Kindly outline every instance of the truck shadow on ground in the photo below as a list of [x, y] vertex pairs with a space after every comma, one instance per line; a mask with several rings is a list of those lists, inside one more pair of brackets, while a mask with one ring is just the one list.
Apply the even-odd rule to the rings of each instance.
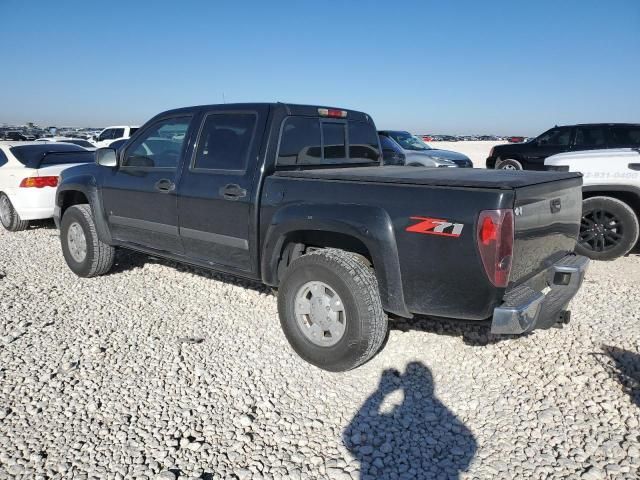
[[383, 371], [377, 390], [370, 395], [345, 429], [343, 435], [343, 442], [359, 462], [362, 480], [406, 478], [429, 479], [457, 479], [469, 466], [477, 450], [477, 440], [460, 419], [435, 397], [432, 373], [422, 362], [410, 362], [403, 373], [393, 369]]
[[640, 354], [639, 354], [616, 347], [610, 346], [603, 346], [602, 348], [607, 357], [613, 361], [613, 366], [608, 362], [605, 366], [612, 370], [615, 376], [621, 384], [624, 391], [630, 396], [631, 400], [636, 406], [640, 407]]
[[425, 316], [417, 315], [412, 319], [406, 319], [398, 317], [391, 317], [389, 324], [390, 330], [397, 330], [405, 332], [410, 331], [418, 331], [461, 338], [465, 345], [480, 347], [494, 344], [509, 340], [513, 340], [529, 334], [513, 335], [499, 335], [490, 333], [490, 321], [474, 322], [470, 321], [435, 318]]
[[223, 282], [256, 291], [265, 294], [272, 294], [273, 290], [269, 287], [259, 282], [246, 279], [196, 266], [186, 264], [125, 249], [117, 249], [115, 262], [113, 267], [107, 275], [116, 275], [120, 273], [143, 268], [147, 265], [153, 264], [166, 266], [180, 272], [190, 273], [204, 278]]
[[33, 220], [29, 222], [29, 226], [28, 230], [57, 230], [55, 223], [52, 219], [46, 219], [42, 220]]

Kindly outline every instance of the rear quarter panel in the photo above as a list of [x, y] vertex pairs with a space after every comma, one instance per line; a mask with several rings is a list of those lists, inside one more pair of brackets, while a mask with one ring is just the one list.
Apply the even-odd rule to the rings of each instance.
[[[348, 220], [353, 225], [352, 232], [369, 248], [379, 278], [376, 258], [396, 266], [407, 310], [412, 313], [465, 319], [480, 320], [490, 317], [493, 309], [501, 300], [504, 290], [495, 288], [488, 280], [481, 263], [475, 240], [478, 211], [485, 209], [510, 208], [513, 204], [513, 192], [509, 190], [447, 188], [398, 184], [366, 183], [298, 178], [267, 177], [263, 190], [260, 232], [262, 245], [275, 243], [271, 236], [306, 226], [311, 229], [331, 228], [314, 221], [314, 213], [304, 216], [302, 212], [327, 212], [327, 216], [339, 220], [356, 207], [360, 209], [360, 221]], [[447, 236], [406, 230], [424, 221], [413, 217], [435, 218], [462, 225], [459, 236]], [[294, 207], [299, 210], [298, 218], [280, 219], [279, 211]], [[393, 246], [381, 241], [387, 234], [392, 238]], [[393, 285], [385, 286], [382, 278], [381, 289], [392, 291]]]

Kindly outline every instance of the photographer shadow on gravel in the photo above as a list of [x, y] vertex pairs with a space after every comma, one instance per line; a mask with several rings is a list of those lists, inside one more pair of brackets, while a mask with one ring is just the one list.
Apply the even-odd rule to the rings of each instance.
[[603, 346], [603, 350], [610, 359], [612, 359], [615, 365], [615, 374], [626, 393], [630, 396], [632, 401], [636, 406], [640, 407], [640, 355], [636, 353], [616, 347], [610, 346]]
[[477, 449], [477, 443], [471, 431], [444, 405], [434, 395], [433, 379], [430, 370], [421, 362], [412, 362], [407, 365], [404, 375], [394, 369], [384, 371], [377, 389], [365, 402], [343, 433], [344, 443], [359, 461], [362, 480], [407, 479], [458, 479], [460, 473], [467, 469]]

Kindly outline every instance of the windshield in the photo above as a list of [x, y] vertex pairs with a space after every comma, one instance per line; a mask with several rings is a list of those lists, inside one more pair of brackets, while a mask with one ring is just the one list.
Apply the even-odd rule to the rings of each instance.
[[390, 135], [403, 149], [415, 151], [430, 150], [432, 148], [417, 137], [412, 135], [407, 132], [391, 132]]
[[17, 160], [24, 165], [30, 168], [37, 168], [45, 155], [49, 153], [66, 152], [87, 152], [87, 150], [79, 146], [70, 144], [47, 142], [46, 143], [34, 145], [35, 144], [11, 147], [10, 150]]

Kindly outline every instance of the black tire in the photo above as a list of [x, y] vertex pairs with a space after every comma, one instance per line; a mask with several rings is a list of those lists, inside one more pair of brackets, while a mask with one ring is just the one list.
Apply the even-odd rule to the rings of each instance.
[[7, 231], [16, 232], [26, 230], [29, 225], [29, 221], [25, 220], [21, 220], [19, 215], [16, 211], [7, 195], [4, 193], [0, 193], [0, 210], [0, 222]]
[[595, 260], [613, 260], [626, 254], [635, 246], [638, 240], [639, 232], [638, 217], [632, 208], [624, 202], [615, 198], [602, 196], [586, 198], [583, 202], [583, 214], [579, 239], [576, 248], [576, 252]]
[[[293, 261], [286, 271], [278, 292], [278, 308], [282, 328], [290, 344], [299, 356], [308, 362], [322, 369], [334, 372], [350, 370], [366, 362], [376, 354], [382, 345], [386, 336], [388, 325], [387, 317], [382, 307], [376, 276], [363, 258], [357, 254], [335, 249], [322, 249], [302, 256]], [[303, 333], [297, 321], [294, 309], [294, 304], [297, 293], [306, 283], [316, 281], [325, 283], [339, 295], [346, 313], [345, 329], [342, 338], [333, 346], [319, 346], [311, 342]]]
[[499, 160], [496, 164], [495, 168], [502, 170], [523, 170], [523, 166], [520, 161], [512, 159], [506, 159], [504, 160]]
[[[90, 206], [86, 204], [80, 204], [68, 208], [65, 212], [61, 221], [60, 236], [62, 249], [65, 260], [70, 269], [78, 276], [88, 278], [105, 274], [111, 269], [114, 263], [115, 253], [115, 248], [100, 241], [98, 237]], [[78, 224], [84, 234], [86, 245], [86, 255], [80, 260], [75, 258], [70, 249], [69, 231], [73, 226]]]

